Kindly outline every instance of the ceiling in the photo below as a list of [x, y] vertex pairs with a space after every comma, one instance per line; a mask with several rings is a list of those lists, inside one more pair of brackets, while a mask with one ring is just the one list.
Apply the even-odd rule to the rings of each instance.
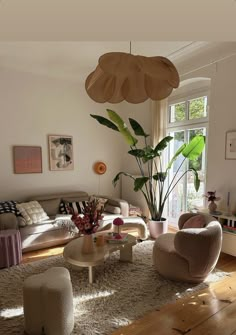
[[108, 0], [12, 0], [0, 0], [0, 40], [18, 40], [57, 41], [68, 40], [93, 41], [103, 40], [111, 41], [138, 40], [145, 41], [156, 40], [163, 41], [167, 40], [172, 41], [204, 40], [225, 41], [236, 40], [236, 22], [235, 18], [236, 10], [236, 0], [199, 0], [195, 1], [185, 0]]
[[[65, 41], [63, 42], [0, 42], [0, 67], [40, 75], [45, 75], [50, 77], [66, 79], [78, 82], [80, 81], [84, 82], [89, 73], [93, 71], [97, 65], [98, 59], [102, 54], [113, 51], [126, 52], [130, 51], [130, 41], [116, 42], [110, 42], [106, 41], [100, 42], [69, 42]], [[147, 56], [164, 56], [175, 62], [188, 54], [198, 49], [206, 47], [209, 43], [203, 42], [181, 41], [172, 41], [166, 42], [158, 41], [142, 42], [131, 42], [131, 50], [132, 54], [137, 54]]]
[[99, 56], [107, 52], [116, 51], [129, 52], [129, 41], [132, 40], [132, 53], [147, 56], [156, 56], [161, 55], [167, 57], [176, 64], [184, 57], [205, 47], [213, 41], [236, 41], [236, 0], [200, 0], [196, 1], [182, 0], [98, 0], [0, 0], [0, 67], [65, 79], [84, 82], [88, 74], [95, 69]]

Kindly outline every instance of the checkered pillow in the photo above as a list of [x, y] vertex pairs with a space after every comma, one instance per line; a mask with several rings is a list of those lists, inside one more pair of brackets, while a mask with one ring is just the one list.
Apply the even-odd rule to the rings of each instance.
[[68, 212], [66, 205], [64, 201], [61, 201], [59, 206], [59, 210], [60, 214], [69, 214], [69, 210]]
[[0, 214], [7, 213], [12, 213], [18, 216], [20, 215], [20, 213], [16, 206], [17, 202], [15, 201], [1, 201], [0, 204]]

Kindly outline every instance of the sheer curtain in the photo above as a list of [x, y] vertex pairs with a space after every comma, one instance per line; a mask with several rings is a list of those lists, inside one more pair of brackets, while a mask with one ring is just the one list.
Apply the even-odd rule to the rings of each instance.
[[[165, 100], [157, 101], [151, 101], [151, 122], [152, 127], [151, 132], [151, 143], [154, 148], [166, 135], [166, 129], [168, 110], [168, 99], [163, 99]], [[166, 215], [166, 210], [164, 210], [164, 214]], [[158, 194], [158, 187], [156, 191]], [[157, 161], [158, 165], [159, 161]]]
[[151, 120], [152, 124], [151, 135], [151, 141], [153, 146], [155, 147], [158, 142], [165, 137], [166, 133], [166, 125], [168, 110], [168, 101], [169, 100], [166, 99], [159, 101], [152, 101], [151, 99]]

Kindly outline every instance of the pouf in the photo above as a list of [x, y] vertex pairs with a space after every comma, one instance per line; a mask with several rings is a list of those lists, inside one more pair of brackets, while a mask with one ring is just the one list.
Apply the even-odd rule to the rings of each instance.
[[23, 298], [25, 326], [25, 332], [28, 334], [41, 335], [43, 331], [46, 335], [70, 335], [74, 327], [73, 296], [72, 288], [69, 271], [65, 268], [61, 267], [54, 267], [41, 274], [31, 276], [25, 280], [23, 288]]
[[15, 229], [10, 229], [8, 230], [0, 230], [0, 268], [6, 267], [10, 267], [10, 266], [19, 264], [21, 262], [22, 258], [22, 254], [21, 239], [19, 230]]

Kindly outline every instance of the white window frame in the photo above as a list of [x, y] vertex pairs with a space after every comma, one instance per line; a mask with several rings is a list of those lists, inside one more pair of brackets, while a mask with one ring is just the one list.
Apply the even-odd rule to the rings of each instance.
[[[206, 187], [207, 160], [207, 146], [208, 130], [209, 114], [210, 98], [210, 94], [209, 90], [203, 89], [195, 90], [191, 92], [170, 98], [168, 102], [168, 113], [166, 129], [166, 133], [167, 135], [172, 132], [179, 131], [183, 131], [190, 130], [196, 128], [206, 128], [206, 142], [205, 149], [204, 162], [205, 170], [204, 186]], [[182, 102], [186, 102], [193, 99], [199, 98], [207, 95], [207, 104], [206, 109], [207, 113], [206, 117], [201, 118], [197, 119], [190, 119], [192, 120], [187, 119], [182, 121], [170, 122], [171, 113], [170, 112], [170, 106]], [[184, 201], [185, 207], [187, 202], [186, 196], [187, 192], [187, 184], [185, 180], [184, 187], [185, 187], [184, 191], [185, 197]], [[171, 218], [173, 217], [168, 217], [171, 222], [169, 223], [177, 224], [177, 219]], [[187, 107], [187, 112], [186, 119], [190, 113]], [[169, 210], [167, 205], [166, 212], [167, 216]]]

